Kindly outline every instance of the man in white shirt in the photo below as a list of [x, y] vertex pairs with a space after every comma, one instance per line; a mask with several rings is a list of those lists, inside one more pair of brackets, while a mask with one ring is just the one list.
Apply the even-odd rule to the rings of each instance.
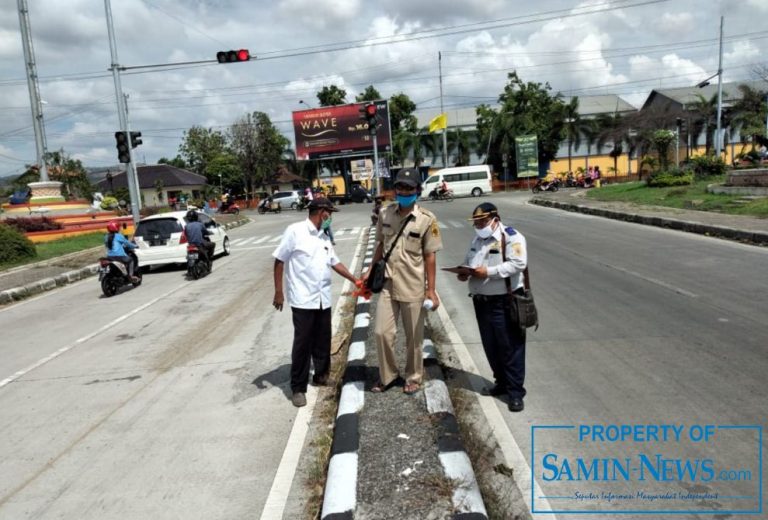
[[324, 231], [330, 221], [331, 213], [337, 210], [327, 198], [317, 197], [308, 205], [309, 215], [306, 220], [292, 224], [287, 228], [277, 249], [273, 252], [275, 293], [272, 305], [281, 312], [285, 300], [283, 289], [283, 277], [285, 281], [288, 302], [293, 314], [294, 336], [292, 351], [291, 378], [292, 402], [297, 407], [306, 406], [306, 393], [309, 377], [310, 361], [314, 364], [315, 374], [312, 382], [317, 385], [327, 384], [330, 368], [331, 326], [331, 269], [356, 284], [356, 279], [340, 261], [335, 252], [331, 241]]

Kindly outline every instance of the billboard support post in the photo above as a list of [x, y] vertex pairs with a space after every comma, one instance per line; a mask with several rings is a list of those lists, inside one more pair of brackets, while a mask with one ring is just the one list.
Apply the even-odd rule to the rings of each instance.
[[379, 169], [378, 158], [378, 154], [377, 137], [376, 133], [373, 133], [373, 143], [374, 161], [374, 165], [373, 170], [376, 181], [376, 196], [380, 196], [381, 190], [381, 183]]

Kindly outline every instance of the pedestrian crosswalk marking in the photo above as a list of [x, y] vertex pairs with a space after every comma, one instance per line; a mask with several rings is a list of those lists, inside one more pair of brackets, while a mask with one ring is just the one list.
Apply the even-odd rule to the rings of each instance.
[[[282, 237], [282, 233], [275, 235], [253, 236], [234, 239], [229, 240], [232, 246], [246, 246], [261, 245], [271, 243], [276, 243], [280, 241]], [[351, 228], [342, 228], [338, 230], [334, 230], [334, 235], [335, 237], [347, 235], [354, 236], [360, 233], [361, 229], [360, 227], [353, 227]]]

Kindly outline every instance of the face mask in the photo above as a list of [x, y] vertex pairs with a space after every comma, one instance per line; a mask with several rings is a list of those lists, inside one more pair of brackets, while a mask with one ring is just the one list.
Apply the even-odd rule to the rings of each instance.
[[331, 217], [328, 218], [322, 221], [321, 226], [321, 228], [322, 230], [326, 230], [330, 228], [331, 227], [332, 219]]
[[483, 238], [481, 239], [486, 239], [492, 236], [493, 232], [493, 222], [491, 222], [485, 227], [479, 229], [475, 227], [475, 231], [478, 237]]
[[417, 195], [415, 193], [411, 195], [404, 195], [396, 194], [396, 199], [398, 203], [401, 207], [407, 207], [411, 206], [415, 203], [417, 199]]

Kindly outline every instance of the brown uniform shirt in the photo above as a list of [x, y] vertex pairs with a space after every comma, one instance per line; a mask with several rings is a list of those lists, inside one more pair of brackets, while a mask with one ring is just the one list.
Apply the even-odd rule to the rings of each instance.
[[[425, 298], [426, 276], [424, 254], [436, 252], [442, 248], [442, 241], [436, 217], [431, 212], [416, 205], [411, 213], [415, 217], [410, 220], [399, 238], [387, 263], [386, 276], [392, 283], [391, 295], [393, 300], [407, 302], [418, 302]], [[399, 231], [404, 219], [398, 212], [399, 204], [391, 204], [381, 209], [376, 229], [376, 243], [383, 242], [383, 255], [387, 253]]]

